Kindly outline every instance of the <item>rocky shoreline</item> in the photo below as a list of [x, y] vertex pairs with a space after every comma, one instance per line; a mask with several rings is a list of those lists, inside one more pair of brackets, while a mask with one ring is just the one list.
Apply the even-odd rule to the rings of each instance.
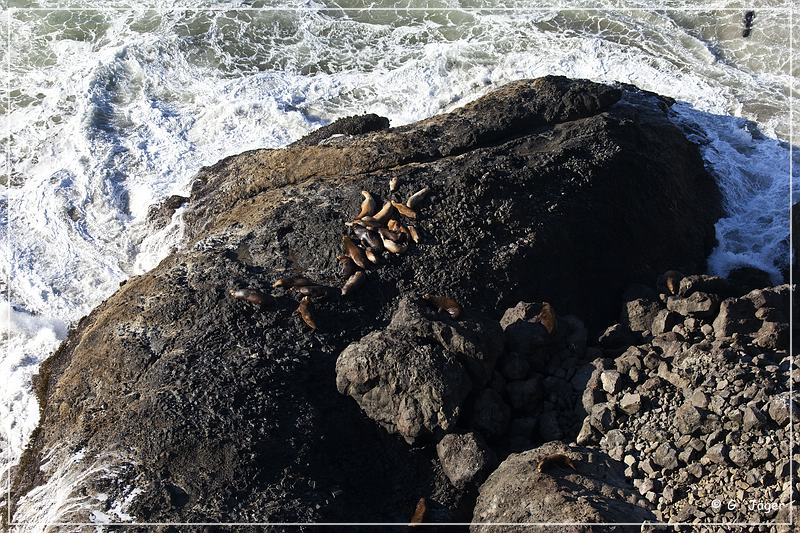
[[[728, 280], [702, 275], [721, 210], [718, 192], [695, 147], [669, 120], [670, 100], [632, 87], [548, 77], [511, 83], [453, 112], [395, 129], [375, 114], [341, 120], [284, 149], [253, 151], [229, 158], [199, 172], [189, 199], [176, 198], [153, 212], [153, 224], [163, 223], [175, 207], [186, 204], [187, 244], [148, 273], [130, 280], [75, 327], [58, 351], [42, 365], [36, 384], [42, 417], [13, 479], [12, 510], [25, 509], [35, 488], [77, 453], [106, 462], [104, 474], [85, 479], [75, 490], [88, 498], [101, 491], [111, 503], [134, 494], [126, 511], [140, 522], [630, 522], [786, 519], [791, 488], [788, 481], [789, 381], [799, 374], [788, 363], [789, 286], [763, 287], [744, 274]], [[380, 233], [389, 249], [341, 274], [343, 234], [363, 253], [354, 226]], [[394, 205], [395, 227], [377, 219], [374, 229], [353, 221], [367, 195], [375, 196], [375, 210]], [[395, 201], [427, 187], [431, 191], [411, 216]], [[776, 510], [728, 509], [729, 501], [779, 502]], [[427, 293], [458, 303], [458, 313], [433, 304]], [[66, 516], [75, 522], [88, 518], [89, 505]], [[285, 276], [307, 281], [274, 283]], [[340, 292], [357, 271], [359, 279]]]

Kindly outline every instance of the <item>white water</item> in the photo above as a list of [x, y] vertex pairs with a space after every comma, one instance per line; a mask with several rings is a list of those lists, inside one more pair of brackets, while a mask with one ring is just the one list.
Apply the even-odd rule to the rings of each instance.
[[[398, 126], [458, 106], [509, 80], [552, 74], [629, 83], [679, 99], [673, 116], [702, 146], [704, 157], [721, 186], [729, 216], [718, 223], [719, 248], [709, 257], [711, 270], [723, 274], [738, 265], [754, 265], [777, 276], [786, 261], [788, 190], [788, 144], [788, 103], [789, 85], [798, 91], [798, 79], [789, 74], [787, 14], [759, 10], [751, 39], [740, 39], [740, 12], [569, 11], [565, 12], [442, 11], [412, 12], [252, 12], [140, 11], [100, 11], [11, 12], [11, 109], [3, 115], [0, 138], [5, 146], [12, 132], [11, 173], [2, 206], [2, 248], [11, 261], [3, 266], [12, 304], [3, 301], [7, 350], [0, 361], [0, 416], [6, 441], [0, 440], [5, 465], [17, 459], [38, 418], [38, 409], [30, 389], [30, 377], [65, 336], [67, 328], [113, 292], [122, 280], [152, 268], [182, 237], [180, 211], [169, 226], [154, 235], [143, 221], [149, 206], [170, 194], [187, 193], [192, 175], [202, 166], [247, 149], [281, 146], [335, 118], [365, 112], [379, 113]], [[34, 500], [68, 496], [76, 473], [60, 476], [61, 486], [32, 494], [18, 513], [36, 521], [53, 516], [60, 504], [44, 505]], [[754, 135], [744, 119], [753, 120], [764, 135]]]

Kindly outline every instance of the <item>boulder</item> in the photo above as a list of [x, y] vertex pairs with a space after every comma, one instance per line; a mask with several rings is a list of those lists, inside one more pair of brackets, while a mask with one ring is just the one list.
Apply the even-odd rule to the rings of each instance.
[[728, 296], [731, 289], [727, 280], [717, 276], [701, 274], [686, 276], [680, 280], [679, 295], [682, 297], [687, 297], [696, 292], [700, 292], [718, 295], [719, 296]]
[[448, 478], [455, 486], [462, 487], [472, 483], [481, 484], [497, 463], [497, 459], [494, 453], [479, 434], [473, 433], [465, 434], [449, 434], [442, 438], [435, 448], [443, 469]]
[[[571, 523], [640, 522], [656, 519], [650, 510], [630, 502], [635, 500], [633, 487], [625, 480], [621, 464], [600, 451], [578, 446], [568, 446], [559, 442], [550, 442], [538, 448], [509, 456], [489, 477], [481, 487], [472, 517], [473, 522], [519, 524], [504, 526], [503, 531], [523, 532], [531, 530], [525, 523]], [[474, 524], [469, 529], [475, 532], [494, 531], [497, 527]], [[586, 526], [561, 526], [558, 531], [587, 531]], [[553, 458], [560, 455], [568, 457], [575, 469]]]
[[710, 294], [702, 292], [692, 292], [690, 295], [683, 297], [670, 296], [667, 300], [667, 309], [674, 311], [684, 316], [688, 316], [700, 318], [710, 318], [716, 316], [719, 308], [719, 298], [714, 294]]
[[746, 298], [727, 298], [721, 302], [719, 313], [713, 322], [714, 333], [716, 337], [729, 337], [735, 333], [743, 334], [752, 333], [758, 330], [760, 324], [754, 315], [756, 309], [752, 301]]
[[683, 318], [680, 314], [670, 310], [662, 309], [656, 315], [650, 329], [654, 335], [659, 335], [663, 333], [671, 331], [673, 327], [683, 322]]
[[637, 332], [649, 331], [656, 316], [662, 308], [661, 304], [656, 301], [644, 299], [636, 299], [631, 301], [626, 302], [621, 317], [621, 323], [626, 326], [631, 330]]
[[353, 398], [369, 417], [382, 425], [391, 433], [399, 433], [409, 444], [422, 435], [440, 437], [453, 428], [461, 413], [463, 403], [473, 386], [466, 371], [453, 354], [440, 347], [421, 344], [397, 331], [390, 330], [385, 332], [373, 332], [347, 347], [338, 358], [336, 368], [336, 383], [338, 391]]

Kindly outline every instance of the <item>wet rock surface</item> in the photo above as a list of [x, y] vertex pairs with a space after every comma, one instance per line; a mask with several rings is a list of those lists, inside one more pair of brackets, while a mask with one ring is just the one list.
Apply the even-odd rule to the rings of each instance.
[[[780, 311], [765, 295], [716, 294], [709, 286], [697, 291], [720, 296], [717, 317], [700, 300], [681, 324], [683, 306], [660, 322], [658, 339], [644, 329], [657, 296], [632, 323], [611, 329], [600, 344], [587, 348], [619, 315], [620, 296], [631, 282], [648, 285], [669, 267], [699, 273], [714, 242], [713, 224], [720, 213], [718, 193], [695, 148], [666, 117], [670, 101], [632, 88], [551, 77], [512, 83], [454, 112], [398, 128], [384, 129], [384, 121], [371, 118], [340, 124], [283, 150], [258, 150], [231, 157], [200, 171], [184, 213], [188, 242], [149, 273], [133, 278], [77, 325], [57, 352], [43, 364], [35, 384], [43, 416], [13, 481], [13, 501], [47, 480], [49, 469], [79, 452], [86, 461], [101, 457], [121, 487], [137, 487], [127, 511], [141, 521], [406, 522], [423, 496], [428, 521], [470, 521], [476, 484], [486, 470], [461, 471], [435, 445], [450, 434], [475, 434], [498, 459], [559, 439], [608, 444], [612, 458], [635, 440], [627, 423], [649, 415], [654, 397], [674, 402], [678, 395], [654, 395], [661, 388], [693, 383], [681, 365], [699, 328], [710, 326], [721, 344], [703, 348], [702, 364], [721, 365], [740, 340], [720, 340], [741, 326], [768, 345], [783, 346]], [[432, 191], [418, 209], [419, 242], [403, 254], [386, 254], [353, 292], [342, 297], [341, 236], [359, 209], [362, 191], [400, 202], [426, 185]], [[760, 410], [741, 414], [755, 439], [766, 439], [786, 410], [763, 393], [736, 405]], [[593, 499], [634, 490], [578, 461], [575, 483]], [[284, 275], [304, 275], [326, 289], [306, 300], [307, 317], [297, 311], [303, 295], [298, 289], [272, 288], [273, 280]], [[712, 413], [719, 418], [716, 395], [696, 414], [685, 413], [690, 438], [701, 438]], [[454, 298], [465, 310], [458, 318], [420, 306], [426, 292]], [[707, 464], [738, 460], [736, 439], [721, 435], [702, 446], [726, 445]], [[127, 496], [98, 475], [86, 477], [84, 492], [110, 492], [109, 501]], [[680, 461], [683, 443], [659, 454], [658, 472]], [[630, 516], [646, 516], [658, 488], [647, 489]], [[743, 367], [713, 375], [734, 385], [752, 365]], [[606, 516], [591, 501], [574, 503], [576, 514]], [[784, 360], [772, 355], [757, 369], [780, 374]], [[634, 340], [649, 346], [618, 364]], [[559, 481], [543, 474], [558, 495], [566, 494]], [[483, 485], [479, 502], [491, 497], [493, 485]], [[523, 467], [513, 461], [500, 469], [510, 474]], [[230, 296], [244, 289], [252, 291], [250, 300]], [[708, 391], [726, 390], [717, 382], [703, 385]], [[600, 464], [615, 461], [594, 450]]]

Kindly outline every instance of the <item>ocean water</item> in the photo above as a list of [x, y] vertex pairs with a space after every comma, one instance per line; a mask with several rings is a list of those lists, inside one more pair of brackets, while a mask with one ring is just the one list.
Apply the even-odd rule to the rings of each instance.
[[[541, 9], [528, 2], [422, 1], [295, 0], [281, 5], [261, 2], [103, 2], [53, 1], [6, 0], [0, 45], [4, 81], [0, 141], [9, 163], [0, 175], [0, 244], [3, 254], [2, 342], [5, 348], [0, 355], [0, 477], [19, 456], [38, 419], [38, 407], [30, 389], [31, 377], [76, 321], [114, 292], [121, 281], [150, 269], [182, 241], [181, 211], [158, 233], [146, 224], [147, 208], [171, 194], [187, 194], [197, 169], [230, 155], [253, 148], [282, 146], [337, 118], [371, 111], [387, 117], [397, 126], [457, 107], [510, 80], [551, 74], [628, 83], [678, 99], [671, 116], [699, 146], [723, 193], [727, 215], [717, 224], [718, 247], [708, 259], [711, 272], [722, 274], [746, 264], [767, 270], [777, 283], [788, 262], [788, 222], [791, 131], [798, 131], [798, 114], [790, 115], [790, 93], [798, 93], [798, 54], [790, 54], [790, 3], [757, 2], [753, 35], [742, 39], [740, 3], [718, 2], [686, 10], [678, 3], [658, 0], [583, 2], [561, 2], [562, 9]], [[102, 472], [105, 466], [73, 457], [53, 466], [52, 481], [26, 499], [17, 515], [26, 522], [55, 521], [82, 506], [69, 496], [87, 471]], [[100, 494], [87, 514], [92, 521], [132, 520], [119, 501], [102, 507]], [[800, 158], [795, 151], [793, 173], [797, 176]]]

